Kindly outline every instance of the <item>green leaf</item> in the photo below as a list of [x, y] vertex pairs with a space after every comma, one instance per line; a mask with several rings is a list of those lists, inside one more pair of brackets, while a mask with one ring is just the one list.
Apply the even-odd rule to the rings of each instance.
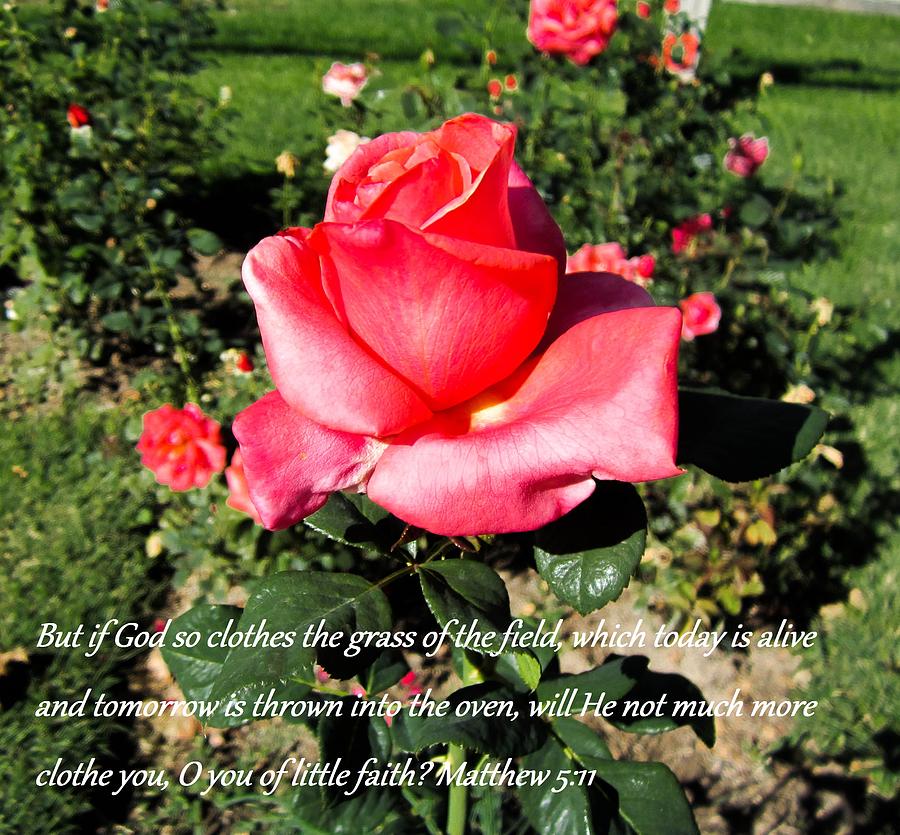
[[132, 322], [132, 318], [127, 312], [121, 311], [113, 311], [103, 316], [100, 321], [104, 328], [111, 331], [120, 332], [128, 330], [131, 326]]
[[400, 650], [389, 649], [382, 652], [374, 662], [363, 672], [359, 676], [360, 682], [367, 694], [372, 695], [382, 692], [395, 684], [410, 670]]
[[323, 628], [330, 633], [341, 632], [343, 637], [324, 665], [330, 675], [347, 678], [372, 660], [365, 651], [352, 658], [345, 657], [341, 648], [346, 647], [348, 634], [354, 631], [389, 631], [392, 624], [390, 606], [382, 591], [356, 575], [306, 571], [289, 571], [273, 575], [258, 582], [236, 629], [246, 634], [251, 627], [271, 633], [279, 631], [295, 633], [292, 645], [261, 649], [257, 646], [240, 646], [229, 652], [214, 689], [217, 698], [249, 698], [266, 693], [272, 688], [278, 690], [293, 681], [313, 682], [313, 665], [317, 657], [324, 661], [324, 649], [302, 646], [306, 630], [324, 621]]
[[[487, 753], [500, 758], [520, 756], [535, 750], [542, 745], [547, 734], [547, 725], [531, 715], [529, 698], [502, 685], [491, 682], [460, 688], [446, 699], [449, 706], [444, 716], [430, 715], [411, 716], [406, 709], [395, 717], [393, 725], [394, 740], [401, 749], [416, 753], [432, 745], [455, 743], [480, 753]], [[488, 709], [501, 715], [485, 715]]]
[[537, 773], [549, 772], [549, 779], [542, 785], [524, 785], [517, 787], [516, 791], [524, 816], [539, 835], [594, 835], [591, 807], [586, 787], [571, 785], [558, 792], [553, 792], [557, 774], [573, 767], [560, 742], [550, 737], [541, 748], [523, 758], [521, 762], [521, 770], [532, 770]]
[[[210, 697], [214, 684], [228, 653], [228, 649], [219, 647], [212, 648], [207, 645], [206, 638], [212, 632], [225, 630], [230, 621], [238, 622], [242, 613], [240, 607], [202, 604], [194, 607], [173, 621], [168, 629], [166, 645], [161, 648], [163, 658], [187, 700], [206, 700]], [[179, 632], [187, 633], [197, 632], [203, 637], [195, 647], [172, 647], [173, 640]]]
[[455, 618], [458, 622], [451, 634], [455, 636], [463, 625], [473, 625], [477, 622], [476, 630], [482, 634], [495, 631], [496, 637], [485, 642], [485, 647], [491, 651], [498, 651], [502, 642], [502, 635], [510, 623], [509, 598], [505, 583], [496, 573], [482, 562], [465, 559], [453, 559], [432, 562], [422, 566], [418, 573], [424, 597], [433, 615], [442, 627]]
[[[346, 768], [355, 774], [363, 770], [364, 763], [374, 755], [370, 733], [372, 721], [368, 716], [351, 716], [352, 705], [358, 700], [355, 696], [341, 698], [343, 710], [338, 714], [323, 716], [318, 725], [319, 761], [331, 763], [341, 760], [342, 768]], [[328, 794], [345, 797], [352, 796], [342, 794], [345, 789], [350, 789], [353, 785], [344, 787], [332, 786]], [[387, 727], [382, 718], [376, 716], [374, 721]]]
[[730, 482], [749, 481], [769, 475], [808, 455], [826, 428], [828, 413], [815, 407], [757, 398], [741, 397], [717, 392], [682, 389], [679, 393], [680, 422], [678, 452], [679, 462], [694, 464], [714, 476]]
[[572, 702], [571, 708], [572, 712], [580, 711], [584, 703], [584, 694], [590, 694], [593, 702], [597, 700], [601, 694], [605, 694], [604, 702], [621, 699], [631, 691], [647, 672], [648, 659], [644, 656], [613, 657], [601, 665], [583, 673], [571, 675], [565, 675], [542, 682], [537, 689], [536, 697], [541, 703], [554, 700], [565, 691], [576, 689], [580, 692]]
[[739, 211], [739, 215], [741, 222], [752, 228], [756, 228], [762, 226], [772, 215], [773, 208], [769, 201], [760, 195], [754, 194], [742, 205]]
[[[706, 702], [700, 689], [686, 678], [678, 674], [664, 674], [647, 670], [633, 689], [627, 693], [627, 701], [645, 702], [659, 701], [664, 694], [667, 698], [662, 707], [663, 715], [644, 718], [623, 717], [618, 713], [607, 720], [617, 727], [633, 733], [656, 734], [665, 732], [684, 726], [690, 726], [701, 740], [710, 748], [714, 745], [716, 736], [714, 716], [687, 716], [681, 708], [678, 716], [673, 715], [678, 703], [692, 702], [697, 704], [697, 708], [705, 708]], [[629, 657], [616, 659], [627, 661]]]
[[592, 757], [611, 760], [612, 756], [608, 747], [601, 737], [592, 729], [582, 722], [569, 718], [563, 717], [553, 721], [553, 732], [575, 756], [580, 762], [582, 758]]
[[618, 598], [629, 582], [640, 561], [645, 548], [647, 519], [643, 504], [633, 485], [607, 481], [598, 483], [592, 496], [560, 519], [537, 531], [535, 538], [535, 558], [538, 570], [558, 598], [584, 615]]
[[305, 524], [320, 533], [343, 544], [376, 550], [388, 550], [400, 537], [406, 525], [362, 494], [334, 492], [321, 509], [304, 520]]
[[594, 771], [617, 795], [619, 813], [633, 828], [638, 835], [699, 835], [699, 831], [684, 793], [674, 774], [662, 763], [651, 763], [585, 758], [585, 765]]
[[211, 256], [215, 255], [223, 249], [224, 245], [220, 238], [214, 233], [208, 230], [194, 227], [188, 230], [187, 233], [188, 241], [192, 249], [200, 255]]

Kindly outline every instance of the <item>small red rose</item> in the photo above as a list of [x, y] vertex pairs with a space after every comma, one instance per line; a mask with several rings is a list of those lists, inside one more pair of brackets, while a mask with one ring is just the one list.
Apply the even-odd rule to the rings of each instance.
[[246, 352], [241, 352], [237, 357], [235, 365], [238, 371], [245, 373], [251, 373], [254, 369], [254, 364], [253, 362]]
[[680, 8], [680, 0], [665, 0], [664, 5], [664, 10], [670, 14], [675, 14], [679, 12]]
[[502, 94], [503, 88], [501, 82], [497, 79], [491, 79], [487, 85], [487, 90], [491, 99], [499, 99]]
[[87, 126], [91, 124], [91, 116], [88, 110], [76, 103], [72, 103], [68, 106], [67, 113], [67, 120], [71, 127], [76, 129]]
[[690, 70], [694, 67], [697, 61], [700, 43], [698, 38], [692, 32], [686, 32], [680, 35], [670, 33], [665, 36], [663, 42], [663, 58], [666, 69], [673, 73], [678, 73]]
[[595, 272], [603, 272], [615, 274], [630, 282], [645, 286], [650, 283], [655, 269], [655, 258], [651, 255], [628, 258], [620, 244], [614, 242], [599, 244], [585, 244], [574, 254], [567, 257], [566, 273]]
[[682, 330], [682, 338], [687, 341], [691, 341], [697, 336], [710, 334], [716, 331], [720, 323], [721, 315], [721, 310], [712, 292], [699, 292], [693, 294], [680, 302], [683, 317]]
[[648, 19], [651, 15], [651, 8], [648, 2], [639, 1], [636, 6], [636, 12], [639, 17], [643, 19]]
[[141, 463], [153, 472], [158, 483], [166, 485], [176, 492], [205, 487], [215, 473], [221, 472], [225, 465], [226, 451], [220, 440], [220, 426], [216, 421], [204, 415], [197, 405], [189, 403], [182, 409], [176, 409], [168, 404], [145, 414], [143, 420], [143, 430], [136, 448], [141, 454]]
[[672, 253], [678, 254], [687, 250], [698, 237], [710, 231], [713, 225], [711, 215], [706, 213], [688, 218], [672, 230]]

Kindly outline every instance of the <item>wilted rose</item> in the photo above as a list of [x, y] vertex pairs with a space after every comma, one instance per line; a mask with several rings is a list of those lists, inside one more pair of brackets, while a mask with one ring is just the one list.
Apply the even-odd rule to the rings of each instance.
[[618, 19], [616, 0], [531, 0], [529, 21], [527, 33], [529, 41], [542, 52], [563, 54], [576, 64], [583, 65], [605, 50], [616, 28]]
[[323, 77], [322, 82], [322, 88], [325, 93], [338, 97], [344, 107], [350, 107], [368, 81], [368, 75], [364, 64], [356, 63], [347, 65], [339, 62], [334, 62]]
[[687, 341], [691, 341], [697, 336], [705, 335], [715, 332], [720, 324], [721, 310], [712, 292], [697, 292], [679, 302], [683, 314], [682, 337]]
[[756, 138], [754, 134], [748, 133], [738, 138], [732, 138], [728, 140], [729, 149], [724, 158], [724, 168], [734, 174], [743, 178], [749, 177], [756, 173], [768, 157], [769, 147], [767, 137]]
[[566, 277], [564, 241], [538, 193], [513, 160], [515, 128], [468, 113], [428, 133], [388, 133], [361, 147], [339, 171], [331, 184], [323, 222], [310, 229], [290, 229], [255, 246], [244, 263], [243, 278], [255, 305], [269, 368], [277, 388], [237, 416], [234, 425], [253, 502], [267, 528], [286, 528], [321, 507], [333, 490], [366, 490], [373, 501], [410, 523], [439, 534], [460, 535], [532, 530], [566, 513], [593, 493], [596, 478], [637, 481], [673, 476], [677, 428], [676, 361], [682, 317], [675, 308], [655, 307], [646, 291], [613, 275], [592, 273]]
[[158, 483], [166, 485], [176, 492], [205, 487], [215, 473], [221, 472], [225, 465], [226, 451], [220, 440], [220, 426], [216, 421], [206, 416], [197, 405], [189, 403], [182, 409], [177, 409], [168, 404], [145, 414], [143, 418], [143, 430], [136, 448], [141, 454], [141, 463], [153, 472]]

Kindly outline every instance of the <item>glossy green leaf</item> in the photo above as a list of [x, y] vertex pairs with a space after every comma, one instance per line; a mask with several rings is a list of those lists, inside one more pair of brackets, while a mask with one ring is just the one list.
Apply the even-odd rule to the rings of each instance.
[[825, 430], [829, 414], [815, 407], [757, 398], [740, 397], [717, 392], [682, 389], [679, 393], [680, 420], [678, 458], [679, 462], [694, 464], [714, 476], [733, 482], [753, 480], [772, 474], [809, 454]]
[[604, 702], [621, 699], [632, 690], [644, 675], [647, 669], [648, 659], [643, 656], [614, 657], [614, 658], [584, 673], [562, 676], [542, 682], [537, 689], [536, 696], [540, 702], [555, 701], [567, 691], [578, 690], [577, 698], [572, 700], [570, 712], [578, 712], [584, 704], [585, 696], [589, 694], [593, 703], [604, 694]]
[[[208, 647], [206, 639], [211, 633], [225, 630], [230, 622], [237, 623], [242, 615], [240, 607], [202, 604], [192, 608], [172, 622], [167, 633], [166, 645], [161, 650], [163, 658], [187, 700], [208, 700], [228, 652], [228, 648]], [[186, 633], [198, 632], [201, 638], [195, 647], [172, 646], [178, 633]]]
[[547, 734], [547, 726], [540, 720], [531, 716], [528, 697], [497, 683], [484, 683], [461, 688], [450, 695], [447, 701], [449, 706], [444, 716], [410, 715], [408, 709], [395, 716], [393, 727], [395, 741], [401, 749], [416, 752], [433, 745], [454, 743], [479, 753], [487, 753], [500, 758], [520, 756], [535, 750], [542, 745]]
[[587, 789], [583, 786], [573, 785], [557, 792], [551, 791], [560, 772], [572, 769], [572, 763], [559, 742], [551, 736], [540, 749], [524, 757], [521, 762], [521, 770], [532, 770], [538, 773], [549, 772], [547, 782], [542, 785], [524, 785], [517, 787], [516, 791], [523, 813], [538, 835], [594, 835], [591, 807]]
[[217, 698], [246, 698], [283, 687], [292, 681], [313, 682], [313, 663], [324, 651], [302, 645], [305, 632], [324, 621], [323, 628], [330, 633], [339, 632], [343, 635], [340, 645], [332, 651], [326, 670], [335, 677], [347, 677], [365, 666], [373, 660], [364, 652], [353, 658], [346, 658], [341, 649], [350, 633], [357, 631], [389, 631], [392, 624], [390, 606], [382, 591], [362, 578], [354, 575], [311, 571], [289, 571], [270, 576], [258, 583], [236, 628], [245, 633], [253, 627], [272, 633], [281, 631], [295, 634], [292, 644], [260, 650], [258, 646], [241, 646], [229, 652], [214, 689]]
[[645, 548], [647, 520], [643, 504], [633, 485], [616, 482], [599, 482], [592, 496], [560, 519], [539, 530], [535, 536], [535, 560], [539, 572], [560, 600], [572, 606], [582, 614], [587, 614], [618, 598], [629, 582], [640, 561]]
[[418, 573], [424, 597], [433, 615], [442, 627], [455, 619], [459, 623], [451, 630], [451, 635], [456, 635], [461, 626], [477, 624], [475, 628], [481, 635], [492, 631], [497, 635], [485, 645], [492, 651], [499, 650], [503, 634], [510, 622], [509, 598], [505, 583], [494, 571], [480, 561], [463, 559], [453, 559], [432, 562], [422, 566]]
[[304, 522], [314, 530], [336, 541], [349, 545], [375, 550], [387, 550], [399, 539], [406, 525], [362, 494], [334, 492], [320, 510], [306, 518]]
[[563, 717], [553, 721], [553, 732], [557, 737], [575, 756], [580, 762], [582, 758], [591, 757], [611, 760], [612, 756], [604, 740], [591, 728], [584, 723], [575, 719]]
[[[619, 714], [608, 720], [617, 727], [633, 733], [654, 734], [662, 733], [684, 726], [690, 726], [701, 740], [710, 748], [714, 745], [716, 736], [715, 723], [713, 716], [691, 716], [683, 710], [687, 703], [696, 704], [698, 711], [707, 705], [700, 689], [686, 678], [678, 674], [657, 673], [648, 670], [623, 700], [644, 703], [651, 701], [659, 702], [662, 696], [666, 697], [662, 707], [662, 715], [643, 718], [623, 717]], [[628, 661], [632, 656], [618, 660]]]
[[664, 764], [610, 760], [597, 758], [585, 758], [585, 766], [595, 770], [599, 778], [613, 790], [617, 799], [619, 813], [633, 828], [638, 835], [700, 835], [689, 804], [676, 777]]

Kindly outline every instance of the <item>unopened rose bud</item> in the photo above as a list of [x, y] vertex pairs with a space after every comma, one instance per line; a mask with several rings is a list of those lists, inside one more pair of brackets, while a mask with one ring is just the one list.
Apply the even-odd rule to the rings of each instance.
[[510, 74], [505, 77], [504, 81], [504, 85], [507, 90], [511, 92], [514, 92], [518, 90], [518, 83], [516, 78], [514, 74]]
[[279, 173], [283, 174], [286, 178], [291, 179], [295, 177], [297, 167], [299, 164], [299, 160], [295, 155], [288, 151], [283, 151], [276, 159], [276, 168]]
[[64, 37], [67, 39], [73, 39], [77, 34], [77, 28], [70, 26], [64, 30]]
[[775, 82], [773, 74], [770, 72], [765, 72], [760, 76], [759, 83], [759, 87], [761, 93], [767, 88], [774, 85]]
[[159, 557], [163, 550], [163, 540], [159, 533], [154, 533], [147, 537], [145, 544], [145, 552], [148, 557], [153, 558]]
[[487, 90], [491, 99], [496, 100], [500, 98], [503, 88], [501, 82], [497, 79], [491, 79], [487, 85]]
[[154, 198], [150, 197], [145, 201], [145, 205], [148, 210], [152, 210], [156, 208], [158, 202]]
[[490, 66], [494, 66], [497, 62], [497, 53], [492, 49], [487, 51], [485, 55], [485, 59], [486, 63]]

